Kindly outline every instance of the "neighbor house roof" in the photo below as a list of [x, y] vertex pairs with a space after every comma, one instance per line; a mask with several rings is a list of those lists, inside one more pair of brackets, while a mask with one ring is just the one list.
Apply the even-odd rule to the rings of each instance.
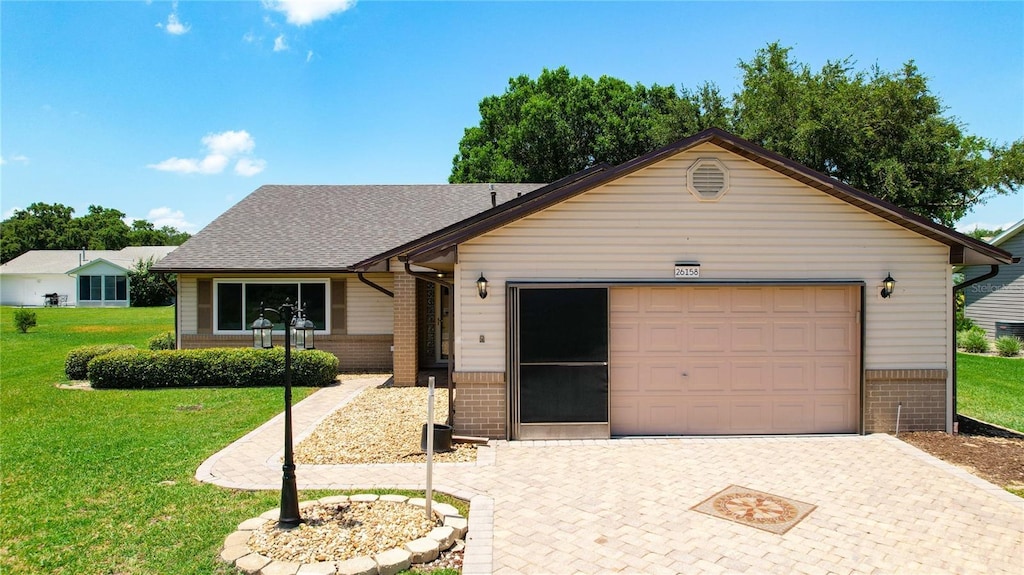
[[[625, 176], [659, 161], [704, 143], [711, 143], [912, 231], [949, 246], [951, 264], [988, 264], [1011, 263], [1012, 255], [992, 245], [970, 237], [878, 198], [722, 130], [712, 128], [616, 166], [591, 172], [550, 185], [469, 218], [458, 224], [431, 234], [401, 254], [413, 261], [422, 261], [449, 250], [456, 245], [604, 184]], [[360, 267], [367, 268], [376, 263], [377, 257], [361, 262]]]
[[989, 241], [990, 245], [998, 246], [1004, 243], [1014, 237], [1019, 233], [1024, 230], [1024, 218], [1011, 226], [1006, 230]]
[[191, 272], [345, 271], [358, 262], [414, 241], [435, 231], [470, 217], [491, 207], [491, 191], [499, 204], [536, 189], [543, 184], [440, 184], [433, 185], [265, 185], [256, 190], [216, 219], [153, 268], [158, 271]]
[[147, 260], [151, 257], [158, 262], [177, 247], [175, 246], [132, 246], [119, 250], [32, 250], [17, 257], [0, 266], [0, 274], [25, 274], [29, 275], [66, 274], [98, 260], [103, 260], [127, 270], [133, 268], [138, 259]]

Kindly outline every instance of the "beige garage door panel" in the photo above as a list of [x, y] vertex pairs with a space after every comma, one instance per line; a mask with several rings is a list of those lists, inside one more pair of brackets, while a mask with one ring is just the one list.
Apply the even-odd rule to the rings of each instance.
[[730, 434], [855, 432], [857, 427], [859, 408], [859, 359], [858, 292], [856, 287], [766, 286], [722, 287], [665, 287], [611, 288], [610, 395], [610, 418], [612, 434]]

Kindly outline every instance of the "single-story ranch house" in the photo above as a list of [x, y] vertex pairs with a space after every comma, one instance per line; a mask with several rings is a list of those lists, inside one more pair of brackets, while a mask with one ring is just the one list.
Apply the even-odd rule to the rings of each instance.
[[[1024, 263], [1018, 263], [1012, 265], [1000, 267], [993, 276], [989, 266], [970, 266], [961, 270], [968, 282], [986, 276], [964, 290], [965, 298], [965, 315], [973, 320], [993, 338], [1005, 335], [1012, 335], [1024, 339]], [[1021, 220], [991, 240], [991, 244], [1014, 254], [1021, 254], [1024, 250], [1024, 220]]]
[[127, 273], [133, 269], [138, 261], [158, 261], [174, 250], [176, 246], [130, 246], [119, 250], [31, 250], [3, 264], [0, 268], [0, 305], [21, 306], [38, 306], [51, 305], [89, 307], [130, 307], [130, 280]]
[[913, 214], [715, 128], [616, 166], [600, 165], [549, 184], [350, 186], [263, 185], [158, 264], [156, 270], [179, 273], [178, 346], [249, 345], [258, 302], [297, 297], [319, 329], [316, 347], [337, 353], [344, 369], [393, 370], [395, 385], [415, 385], [419, 369], [452, 363], [455, 433], [504, 438], [599, 438], [624, 435], [861, 433], [893, 430], [900, 407], [902, 429], [952, 429], [954, 320], [951, 265], [1008, 265], [1012, 254]]

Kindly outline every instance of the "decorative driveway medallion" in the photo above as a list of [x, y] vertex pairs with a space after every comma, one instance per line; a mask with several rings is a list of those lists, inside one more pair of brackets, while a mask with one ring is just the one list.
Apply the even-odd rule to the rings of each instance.
[[817, 507], [817, 506], [739, 486], [732, 485], [691, 508], [693, 510], [778, 534], [784, 534]]

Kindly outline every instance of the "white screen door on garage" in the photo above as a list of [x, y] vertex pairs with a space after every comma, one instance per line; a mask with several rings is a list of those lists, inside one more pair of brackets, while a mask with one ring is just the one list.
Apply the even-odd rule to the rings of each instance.
[[610, 342], [609, 373], [610, 431], [612, 435], [678, 435], [854, 433], [860, 428], [860, 285], [746, 285], [742, 286], [635, 286], [610, 288]]
[[608, 289], [604, 287], [521, 287], [510, 288], [510, 350], [511, 378], [510, 395], [512, 439], [567, 438], [608, 438]]

